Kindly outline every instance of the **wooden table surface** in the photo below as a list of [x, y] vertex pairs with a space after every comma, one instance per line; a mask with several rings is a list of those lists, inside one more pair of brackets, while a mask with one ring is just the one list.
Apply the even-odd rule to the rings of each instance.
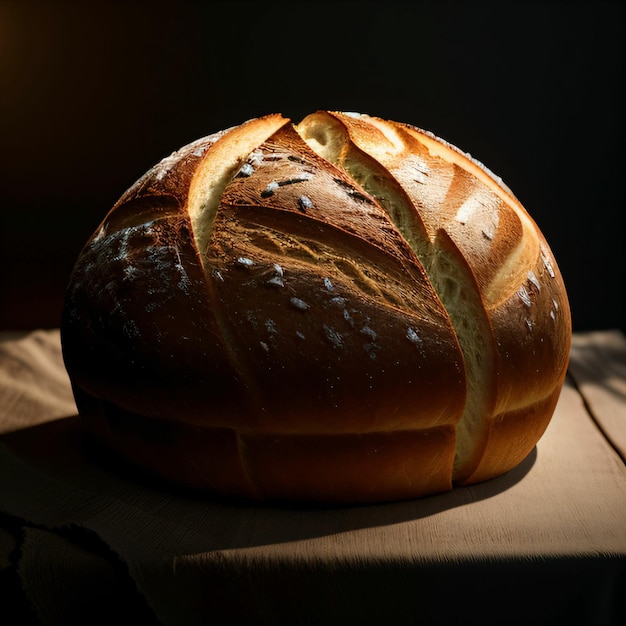
[[58, 330], [0, 336], [0, 528], [0, 593], [6, 606], [21, 612], [24, 624], [109, 624], [124, 617], [146, 624], [308, 624], [626, 624], [626, 337], [615, 330], [574, 335], [569, 372], [554, 417], [538, 445], [521, 465], [500, 478], [433, 497], [384, 505], [327, 509], [245, 506], [176, 493], [98, 462], [83, 443], [68, 378], [62, 364]]

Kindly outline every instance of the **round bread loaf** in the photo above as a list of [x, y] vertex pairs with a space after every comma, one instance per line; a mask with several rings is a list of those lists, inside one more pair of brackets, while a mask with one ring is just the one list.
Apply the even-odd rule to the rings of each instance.
[[62, 326], [63, 353], [81, 417], [89, 433], [134, 465], [176, 484], [242, 498], [343, 504], [380, 502], [418, 497], [493, 478], [513, 468], [529, 454], [550, 422], [567, 369], [572, 324], [565, 287], [552, 253], [535, 223], [504, 183], [466, 153], [416, 127], [359, 114], [318, 111], [296, 125], [278, 114], [262, 117], [193, 142], [157, 164], [125, 192], [81, 251], [69, 282]]

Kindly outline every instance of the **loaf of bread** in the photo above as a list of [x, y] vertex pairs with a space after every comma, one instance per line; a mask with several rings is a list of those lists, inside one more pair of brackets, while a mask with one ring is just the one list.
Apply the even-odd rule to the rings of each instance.
[[532, 450], [550, 421], [566, 374], [572, 324], [565, 286], [549, 247], [534, 221], [503, 182], [473, 158], [430, 133], [409, 125], [358, 114], [318, 111], [297, 124], [277, 114], [254, 119], [189, 144], [157, 164], [124, 193], [80, 252], [68, 286], [62, 326], [63, 355], [86, 432], [131, 464], [176, 485], [244, 499], [335, 504], [371, 503], [419, 497], [497, 477], [519, 464]]

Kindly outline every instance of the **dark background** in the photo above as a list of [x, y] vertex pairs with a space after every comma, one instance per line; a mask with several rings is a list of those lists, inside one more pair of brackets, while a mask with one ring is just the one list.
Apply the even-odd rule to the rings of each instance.
[[568, 288], [575, 330], [625, 328], [624, 213], [624, 2], [616, 2], [215, 2], [45, 2], [0, 0], [0, 330], [58, 326], [65, 284], [80, 248], [122, 192], [158, 160], [196, 138], [260, 115], [278, 111], [297, 122], [308, 113], [323, 108], [364, 112], [425, 128], [469, 152], [505, 180], [538, 223], [552, 247]]

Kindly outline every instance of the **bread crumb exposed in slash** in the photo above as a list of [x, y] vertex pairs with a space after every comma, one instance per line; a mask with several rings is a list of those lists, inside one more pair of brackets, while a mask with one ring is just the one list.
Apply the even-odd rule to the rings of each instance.
[[251, 175], [256, 165], [263, 160], [258, 147], [271, 135], [288, 121], [280, 115], [276, 114], [253, 120], [228, 130], [214, 144], [195, 174], [190, 184], [187, 204], [193, 233], [200, 256], [200, 261], [204, 263], [221, 197], [227, 185], [239, 174], [244, 176]]

